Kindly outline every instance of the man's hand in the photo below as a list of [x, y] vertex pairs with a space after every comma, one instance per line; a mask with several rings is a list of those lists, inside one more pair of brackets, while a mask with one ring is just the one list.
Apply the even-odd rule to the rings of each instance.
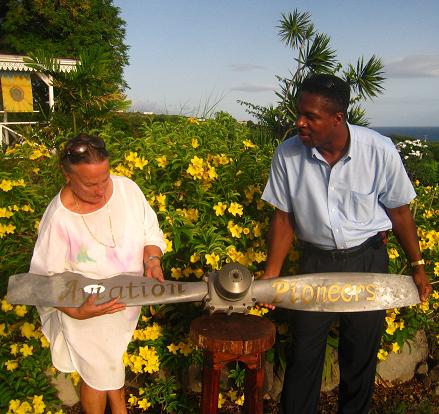
[[[257, 280], [265, 280], [277, 278], [279, 276], [267, 275], [269, 274], [264, 274]], [[267, 308], [271, 310], [273, 310], [277, 307], [275, 305], [267, 303], [259, 303], [259, 305]]]
[[413, 270], [413, 278], [418, 290], [421, 301], [425, 301], [431, 293], [433, 289], [432, 290], [432, 285], [430, 283], [426, 274], [423, 266], [416, 266]]
[[97, 305], [95, 303], [97, 298], [97, 294], [90, 294], [84, 302], [80, 307], [58, 307], [56, 308], [65, 313], [69, 316], [75, 319], [82, 320], [104, 315], [107, 314], [111, 314], [122, 311], [126, 308], [125, 304], [119, 302], [119, 298], [116, 298], [104, 303]]

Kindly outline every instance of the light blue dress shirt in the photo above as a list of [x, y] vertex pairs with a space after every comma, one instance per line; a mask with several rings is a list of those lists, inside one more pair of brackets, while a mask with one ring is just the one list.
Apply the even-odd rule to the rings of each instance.
[[348, 124], [350, 135], [350, 143], [348, 151], [334, 166], [330, 166], [316, 149], [305, 147], [297, 136], [288, 139], [278, 146], [273, 158], [269, 179], [261, 198], [283, 211], [293, 213], [295, 222], [295, 233], [298, 238], [323, 249], [345, 249], [359, 245], [378, 232], [390, 229], [392, 225], [383, 207], [394, 208], [407, 204], [417, 196], [402, 163], [400, 156], [391, 140], [370, 129]]

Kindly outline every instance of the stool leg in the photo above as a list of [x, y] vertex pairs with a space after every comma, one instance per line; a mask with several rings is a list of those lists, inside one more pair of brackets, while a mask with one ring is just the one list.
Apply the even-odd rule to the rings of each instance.
[[258, 354], [258, 364], [247, 366], [245, 375], [244, 392], [245, 397], [244, 402], [244, 412], [247, 414], [263, 414], [263, 397], [264, 375], [264, 355]]
[[221, 364], [215, 364], [213, 358], [213, 354], [206, 350], [204, 354], [203, 369], [202, 394], [201, 407], [200, 414], [216, 414], [218, 409], [219, 386], [221, 370]]

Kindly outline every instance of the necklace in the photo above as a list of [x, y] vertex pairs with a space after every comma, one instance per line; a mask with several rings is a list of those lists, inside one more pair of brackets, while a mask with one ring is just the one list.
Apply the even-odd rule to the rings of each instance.
[[[92, 232], [87, 224], [87, 223], [83, 215], [79, 213], [81, 217], [84, 224], [91, 237], [97, 242], [102, 245], [109, 248], [114, 248], [116, 247], [116, 243], [112, 227], [111, 215], [110, 212], [106, 198], [104, 197], [107, 210], [108, 214], [108, 218], [109, 226], [112, 238], [112, 245], [109, 245], [100, 241]], [[78, 211], [79, 212], [80, 210], [78, 202], [76, 196], [72, 190], [72, 192], [73, 198], [75, 202], [76, 207]]]

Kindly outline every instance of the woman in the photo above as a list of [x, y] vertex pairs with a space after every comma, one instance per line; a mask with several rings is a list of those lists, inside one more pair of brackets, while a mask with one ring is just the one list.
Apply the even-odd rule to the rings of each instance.
[[[132, 273], [154, 278], [160, 281], [164, 280], [160, 262], [160, 258], [166, 246], [156, 216], [138, 186], [128, 178], [110, 175], [109, 155], [101, 138], [84, 135], [80, 135], [68, 141], [61, 156], [61, 167], [67, 183], [48, 205], [40, 224], [39, 233], [31, 263], [30, 272], [49, 275], [69, 271], [77, 272], [94, 279], [105, 279], [121, 273]], [[126, 414], [124, 391], [125, 369], [121, 359], [136, 327], [141, 307], [127, 307], [116, 298], [101, 305], [95, 305], [96, 296], [91, 295], [80, 307], [39, 308], [43, 332], [50, 342], [53, 365], [62, 372], [77, 371], [82, 379], [80, 391], [81, 402], [85, 413], [99, 414], [104, 412], [108, 400], [113, 414]]]

